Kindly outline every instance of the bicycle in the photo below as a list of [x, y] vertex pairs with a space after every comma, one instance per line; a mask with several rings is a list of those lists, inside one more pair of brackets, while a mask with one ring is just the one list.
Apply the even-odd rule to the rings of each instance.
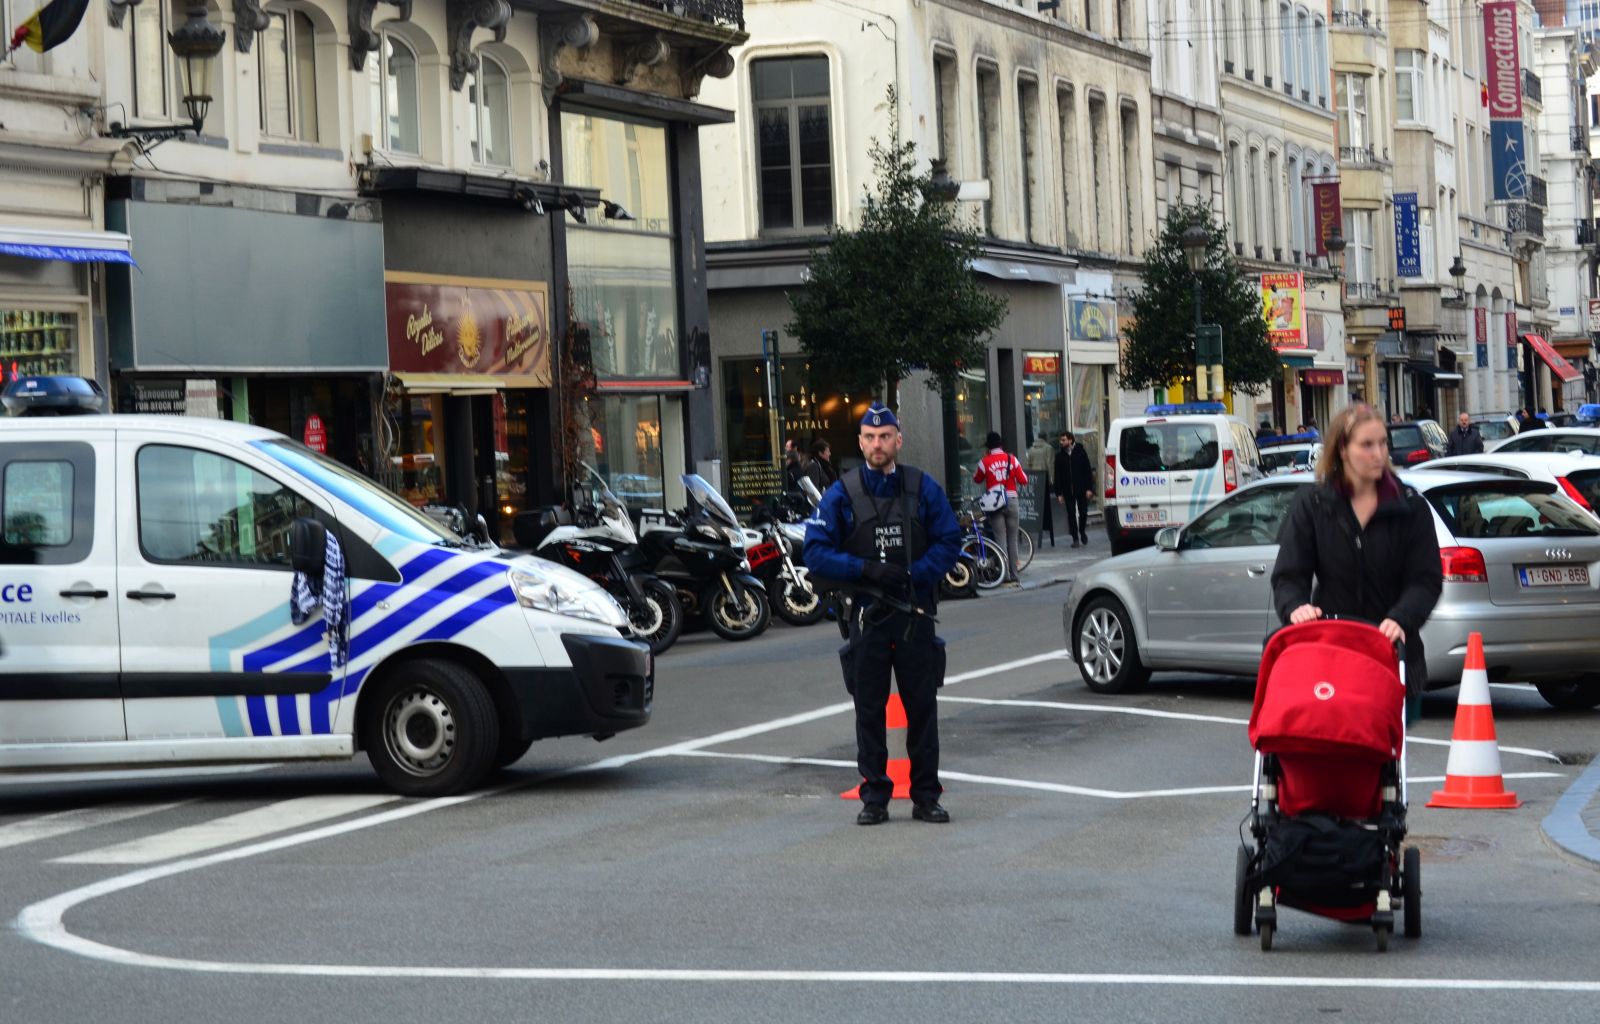
[[[998, 588], [1006, 579], [1004, 547], [987, 524], [987, 517], [972, 499], [965, 499], [958, 513], [958, 519], [966, 536], [963, 541], [962, 554], [972, 560], [980, 589]], [[1018, 554], [1021, 564], [1018, 569], [1019, 574], [1029, 566], [1034, 556], [1034, 545], [1030, 535], [1024, 530], [1019, 530]]]

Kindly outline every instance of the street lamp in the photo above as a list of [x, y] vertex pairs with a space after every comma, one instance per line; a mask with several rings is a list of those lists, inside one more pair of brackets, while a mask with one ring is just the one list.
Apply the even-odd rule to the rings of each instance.
[[1449, 274], [1454, 280], [1457, 290], [1457, 297], [1459, 301], [1465, 302], [1464, 279], [1467, 273], [1467, 269], [1464, 263], [1462, 256], [1458, 253], [1449, 269]]
[[1344, 263], [1344, 256], [1347, 244], [1339, 230], [1336, 226], [1324, 244], [1326, 250], [1330, 268], [1337, 275], [1342, 275]]
[[1211, 397], [1213, 389], [1211, 379], [1213, 366], [1217, 382], [1216, 391], [1221, 392], [1221, 357], [1211, 340], [1201, 338], [1204, 333], [1201, 282], [1201, 274], [1205, 270], [1210, 242], [1210, 232], [1201, 224], [1195, 221], [1181, 234], [1180, 240], [1191, 275], [1194, 316], [1197, 397], [1203, 400]]
[[106, 135], [115, 138], [135, 138], [142, 144], [181, 136], [190, 131], [200, 134], [212, 100], [212, 81], [215, 62], [226, 41], [226, 32], [209, 23], [205, 0], [191, 0], [187, 10], [188, 20], [175, 31], [168, 34], [169, 45], [178, 59], [183, 104], [191, 124], [149, 127], [130, 127], [114, 122]]

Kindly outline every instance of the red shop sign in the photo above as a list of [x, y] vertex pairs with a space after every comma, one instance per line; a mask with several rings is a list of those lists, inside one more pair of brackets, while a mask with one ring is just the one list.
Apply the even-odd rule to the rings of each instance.
[[391, 370], [397, 373], [496, 379], [510, 386], [551, 387], [551, 348], [549, 332], [548, 287], [542, 282], [447, 277], [390, 271], [385, 276], [388, 344]]
[[1026, 355], [1025, 360], [1025, 373], [1047, 375], [1059, 373], [1060, 368], [1060, 357], [1053, 355]]
[[313, 414], [306, 419], [303, 432], [303, 439], [305, 446], [318, 453], [327, 454], [327, 438], [324, 424], [319, 415]]

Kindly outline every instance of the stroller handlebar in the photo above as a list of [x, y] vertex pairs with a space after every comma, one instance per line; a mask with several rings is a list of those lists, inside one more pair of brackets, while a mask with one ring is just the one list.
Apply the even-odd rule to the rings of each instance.
[[[1319, 619], [1313, 621], [1335, 621], [1350, 622], [1368, 626], [1374, 629], [1378, 628], [1378, 623], [1364, 617], [1347, 615], [1324, 615]], [[1399, 669], [1400, 680], [1403, 685], [1406, 681], [1406, 647], [1404, 639], [1393, 642]], [[1289, 624], [1283, 624], [1271, 630], [1264, 639], [1263, 646], [1274, 635], [1282, 629], [1289, 628]]]

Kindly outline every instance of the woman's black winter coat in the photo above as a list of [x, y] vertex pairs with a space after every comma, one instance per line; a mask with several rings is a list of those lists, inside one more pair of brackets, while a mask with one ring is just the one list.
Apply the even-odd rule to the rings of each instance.
[[1418, 693], [1426, 684], [1425, 656], [1420, 632], [1442, 592], [1442, 571], [1433, 515], [1424, 497], [1391, 477], [1379, 491], [1387, 491], [1364, 530], [1353, 512], [1349, 499], [1332, 486], [1324, 483], [1299, 493], [1280, 532], [1278, 556], [1272, 574], [1273, 604], [1282, 622], [1288, 623], [1293, 610], [1308, 603], [1321, 608], [1323, 614], [1366, 619], [1376, 624], [1390, 617], [1405, 631], [1408, 690]]

